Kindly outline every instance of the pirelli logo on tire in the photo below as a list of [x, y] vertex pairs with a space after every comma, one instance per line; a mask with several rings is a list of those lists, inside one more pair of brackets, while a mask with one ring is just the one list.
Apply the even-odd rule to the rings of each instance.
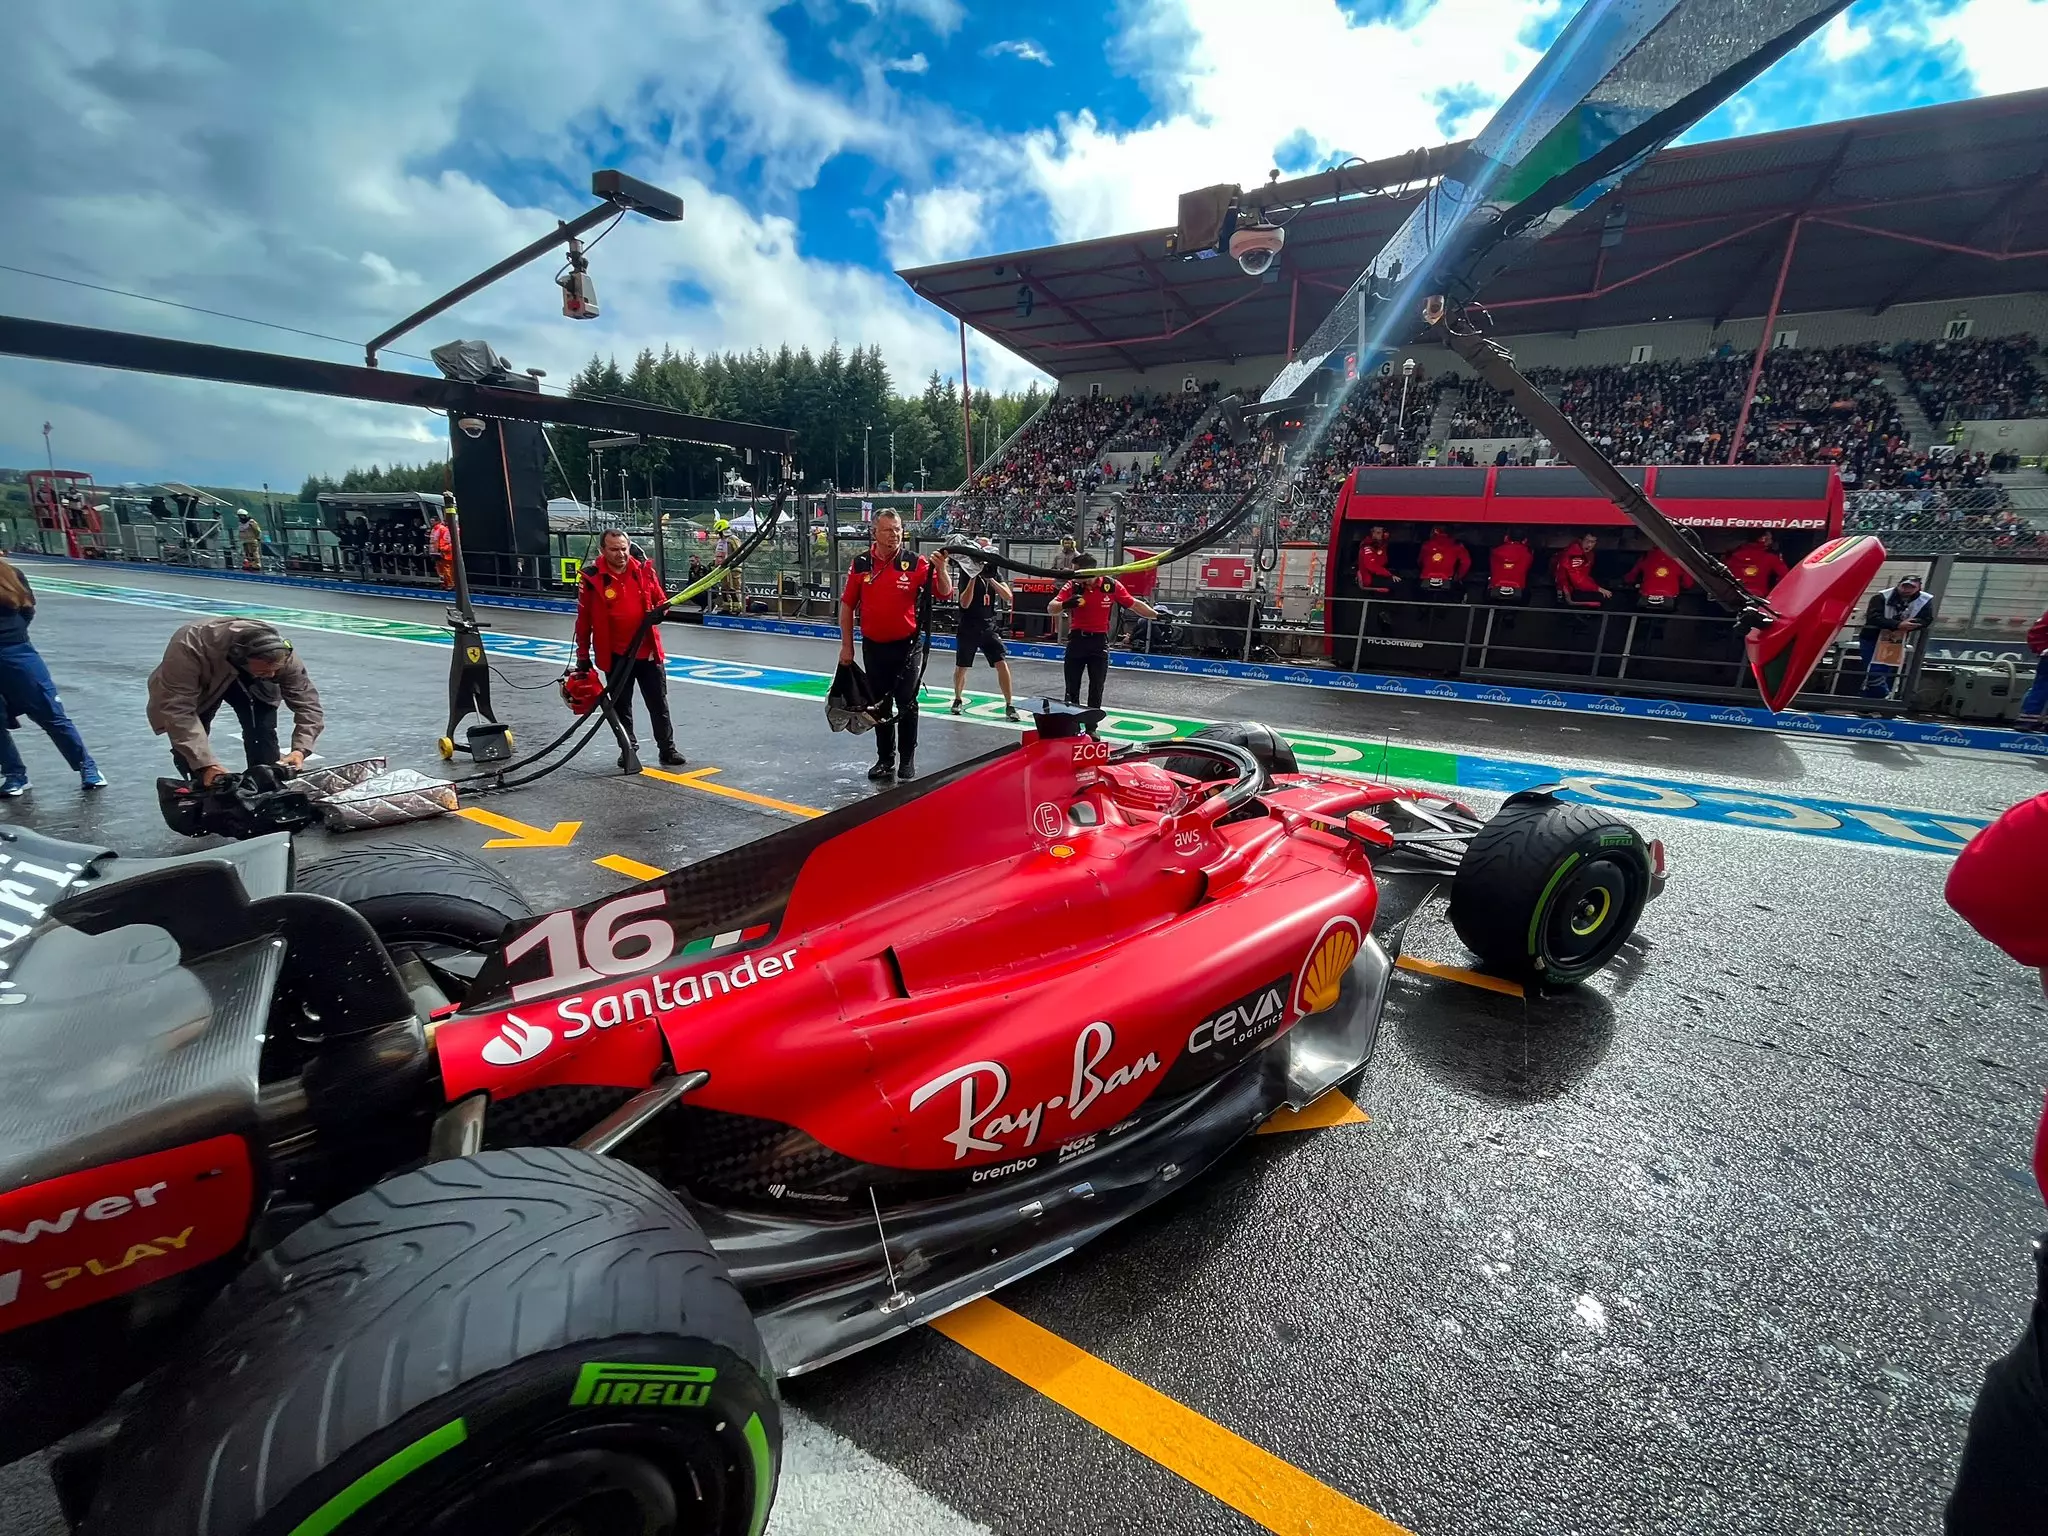
[[628, 1406], [672, 1408], [702, 1408], [707, 1402], [718, 1374], [715, 1368], [698, 1366], [593, 1362], [582, 1364], [569, 1406]]

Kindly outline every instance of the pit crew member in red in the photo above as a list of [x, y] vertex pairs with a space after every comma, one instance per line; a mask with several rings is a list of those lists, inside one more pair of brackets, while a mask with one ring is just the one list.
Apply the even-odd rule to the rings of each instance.
[[[1975, 1536], [2040, 1528], [2041, 1513], [2048, 1508], [2048, 1278], [2048, 1236], [2033, 1241], [2037, 1291], [2028, 1323], [2014, 1349], [1988, 1367], [1969, 1422], [1956, 1485], [1945, 1510], [1947, 1536]], [[2043, 988], [2048, 991], [2048, 794], [2014, 805], [1970, 843], [1951, 869], [1946, 888], [1947, 901], [1974, 929], [2022, 965], [2040, 970]], [[2048, 1200], [2048, 1110], [2044, 1110], [2033, 1147], [2033, 1169], [2039, 1191]]]
[[1064, 656], [1065, 701], [1078, 706], [1082, 677], [1088, 678], [1089, 709], [1101, 709], [1108, 668], [1108, 637], [1114, 611], [1119, 607], [1131, 609], [1148, 619], [1156, 619], [1159, 611], [1131, 594], [1121, 582], [1108, 575], [1074, 579], [1063, 585], [1048, 606], [1054, 616], [1071, 610], [1071, 625]]
[[1644, 554], [1624, 579], [1625, 584], [1638, 586], [1640, 600], [1659, 606], [1670, 606], [1682, 591], [1695, 585], [1677, 562], [1660, 551], [1653, 549]]
[[914, 778], [918, 723], [920, 600], [928, 592], [936, 599], [951, 599], [954, 590], [944, 561], [934, 563], [904, 546], [900, 514], [886, 509], [875, 514], [873, 545], [852, 560], [839, 605], [841, 665], [853, 662], [856, 613], [862, 640], [862, 664], [872, 691], [888, 713], [876, 722], [877, 761], [867, 775], [875, 783]]
[[1454, 589], [1470, 571], [1472, 562], [1466, 547], [1441, 526], [1435, 526], [1421, 547], [1419, 555], [1419, 574], [1423, 590], [1430, 592], [1444, 592]]
[[[597, 666], [603, 669], [629, 736], [635, 738], [630, 689], [637, 686], [645, 703], [662, 765], [681, 766], [686, 761], [675, 745], [658, 624], [651, 624], [632, 655], [624, 655], [647, 614], [665, 609], [667, 598], [649, 562], [633, 553], [626, 533], [612, 528], [600, 537], [600, 559], [585, 568], [579, 586], [575, 634], [578, 670], [588, 670], [594, 649]], [[620, 764], [624, 769], [627, 759], [622, 749]]]
[[1368, 594], [1390, 593], [1398, 579], [1390, 566], [1389, 531], [1383, 526], [1374, 525], [1359, 547], [1356, 567], [1359, 586]]
[[1745, 590], [1758, 597], [1767, 596], [1772, 587], [1787, 574], [1787, 564], [1776, 551], [1774, 534], [1762, 532], [1735, 548], [1726, 558], [1726, 562], [1737, 581]]
[[1601, 601], [1612, 596], [1612, 592], [1598, 583], [1595, 573], [1596, 534], [1588, 532], [1559, 552], [1553, 563], [1552, 569], [1561, 600], [1569, 606], [1598, 607]]
[[1511, 529], [1504, 540], [1489, 552], [1488, 590], [1495, 598], [1518, 601], [1526, 596], [1529, 575], [1534, 563], [1534, 552], [1520, 529]]

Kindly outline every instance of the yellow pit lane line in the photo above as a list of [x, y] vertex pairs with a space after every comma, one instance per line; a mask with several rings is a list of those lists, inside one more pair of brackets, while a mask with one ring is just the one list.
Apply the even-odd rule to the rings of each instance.
[[1279, 1536], [1410, 1536], [1407, 1530], [1287, 1462], [997, 1302], [983, 1298], [931, 1322], [933, 1329]]

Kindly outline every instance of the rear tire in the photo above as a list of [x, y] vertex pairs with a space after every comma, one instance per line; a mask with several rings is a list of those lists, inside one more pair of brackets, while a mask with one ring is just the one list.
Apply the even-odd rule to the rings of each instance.
[[295, 888], [337, 899], [359, 911], [386, 944], [435, 943], [478, 949], [496, 944], [507, 924], [537, 915], [522, 893], [500, 873], [466, 854], [426, 844], [395, 842], [345, 848], [296, 872]]
[[[1276, 775], [1298, 773], [1298, 766], [1292, 746], [1272, 728], [1260, 722], [1235, 721], [1213, 724], [1195, 732], [1189, 740], [1215, 740], [1242, 747], [1257, 761], [1264, 774], [1263, 788], [1271, 788]], [[1221, 760], [1206, 756], [1188, 755], [1179, 757], [1167, 756], [1158, 760], [1167, 770], [1202, 781], [1230, 778], [1231, 770]]]
[[289, 1236], [230, 1285], [129, 1409], [83, 1530], [86, 1536], [494, 1536], [670, 1530], [686, 1536], [758, 1536], [772, 1498], [781, 1440], [772, 1368], [746, 1305], [691, 1217], [645, 1174], [613, 1160], [564, 1148], [529, 1148], [443, 1162], [376, 1184]]
[[1628, 824], [1598, 808], [1560, 802], [1546, 796], [1512, 799], [1471, 840], [1453, 882], [1448, 915], [1459, 937], [1486, 964], [1540, 986], [1563, 986], [1579, 982], [1605, 965], [1632, 934], [1652, 887], [1652, 859], [1643, 838]]

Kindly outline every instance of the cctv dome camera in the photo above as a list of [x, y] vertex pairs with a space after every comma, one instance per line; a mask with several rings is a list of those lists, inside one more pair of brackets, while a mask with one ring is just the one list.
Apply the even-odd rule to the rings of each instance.
[[458, 427], [467, 437], [473, 440], [479, 439], [485, 431], [485, 424], [481, 419], [474, 417], [466, 417], [458, 420]]
[[1229, 238], [1228, 251], [1248, 276], [1260, 276], [1270, 269], [1284, 245], [1284, 229], [1269, 224], [1254, 224], [1238, 228]]

